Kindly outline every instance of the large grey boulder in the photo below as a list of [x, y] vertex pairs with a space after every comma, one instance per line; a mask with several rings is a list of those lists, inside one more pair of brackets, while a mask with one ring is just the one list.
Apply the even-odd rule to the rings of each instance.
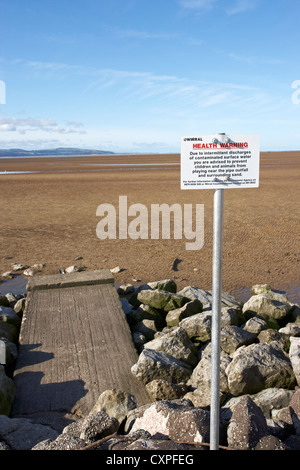
[[131, 433], [142, 429], [150, 433], [153, 438], [168, 438], [176, 442], [183, 442], [196, 443], [209, 442], [209, 412], [200, 408], [195, 408], [186, 400], [172, 402], [164, 401], [157, 402], [146, 409], [142, 416], [136, 419], [131, 430]]
[[171, 310], [167, 313], [166, 318], [165, 318], [167, 326], [178, 326], [181, 320], [188, 317], [198, 313], [201, 313], [203, 308], [202, 304], [199, 299], [194, 299], [185, 304], [181, 307], [177, 309]]
[[148, 383], [147, 383], [145, 387], [148, 394], [152, 401], [167, 400], [173, 400], [178, 399], [182, 397], [188, 392], [188, 388], [187, 384], [181, 383], [175, 384], [166, 380], [156, 379]]
[[154, 308], [144, 304], [139, 304], [141, 305], [137, 308], [133, 309], [126, 314], [126, 318], [128, 322], [131, 327], [135, 324], [144, 320], [152, 320], [154, 321], [157, 328], [162, 327], [165, 323], [164, 318], [158, 310]]
[[251, 394], [256, 393], [266, 388], [276, 387], [289, 389], [295, 386], [296, 380], [289, 358], [275, 341], [269, 344], [254, 344], [239, 348], [233, 356], [233, 359], [226, 369], [226, 373], [228, 380], [228, 385], [230, 393], [235, 396], [246, 394]]
[[253, 296], [244, 304], [243, 309], [243, 313], [246, 315], [258, 315], [264, 319], [268, 319], [279, 320], [286, 317], [290, 311], [292, 307], [290, 303], [282, 301], [283, 299], [280, 297], [281, 300], [277, 300], [276, 296], [271, 297], [265, 293], [263, 294], [258, 294]]
[[[181, 295], [190, 299], [196, 299], [200, 300], [203, 305], [203, 309], [211, 310], [212, 306], [212, 292], [210, 291], [201, 289], [197, 287], [191, 286], [187, 286], [177, 293]], [[239, 300], [233, 296], [225, 292], [221, 292], [221, 308], [226, 307], [230, 307], [238, 309], [242, 309], [243, 303]]]
[[167, 304], [171, 297], [171, 295], [169, 292], [161, 290], [143, 289], [137, 294], [137, 298], [140, 303], [148, 305], [159, 310], [164, 309], [165, 305]]
[[258, 443], [262, 437], [268, 435], [268, 429], [265, 417], [260, 409], [249, 396], [244, 396], [238, 403], [234, 409], [227, 430], [227, 438], [229, 446], [237, 450], [249, 450], [254, 448]]
[[168, 330], [165, 334], [161, 334], [151, 341], [147, 342], [144, 347], [146, 349], [150, 349], [158, 351], [163, 351], [173, 357], [191, 366], [195, 366], [198, 361], [197, 355], [197, 351], [194, 345], [190, 339], [187, 333], [184, 329], [178, 327], [169, 331]]
[[0, 415], [0, 435], [2, 440], [4, 440], [11, 450], [29, 450], [39, 443], [46, 440], [55, 440], [59, 434], [49, 426], [34, 423], [30, 420], [25, 418], [10, 418], [4, 415]]
[[137, 299], [140, 303], [148, 305], [155, 308], [159, 310], [163, 310], [166, 312], [182, 307], [185, 303], [189, 302], [189, 299], [181, 295], [158, 289], [144, 289], [137, 293]]
[[228, 354], [232, 354], [235, 351], [240, 347], [244, 345], [248, 345], [255, 342], [257, 339], [257, 335], [253, 333], [247, 331], [237, 326], [229, 326], [221, 328], [220, 337], [220, 345], [222, 350]]
[[[187, 383], [193, 390], [185, 394], [184, 398], [191, 400], [195, 407], [208, 407], [211, 402], [211, 343], [208, 343], [203, 349], [200, 361], [194, 369], [190, 378]], [[220, 401], [223, 402], [225, 398], [225, 394], [229, 392], [227, 378], [225, 371], [232, 359], [225, 353], [221, 350], [220, 357]]]
[[113, 389], [110, 390], [105, 390], [99, 397], [97, 401], [92, 409], [89, 414], [93, 414], [101, 411], [105, 411], [108, 416], [118, 419], [120, 425], [126, 417], [129, 411], [135, 409], [137, 405], [136, 398], [131, 394], [127, 392], [121, 390]]
[[297, 382], [298, 386], [300, 386], [300, 338], [298, 337], [290, 337], [290, 343], [289, 356], [292, 366]]
[[190, 376], [192, 371], [192, 368], [182, 361], [181, 361], [162, 351], [157, 351], [150, 349], [144, 349], [139, 356], [138, 362], [131, 367], [131, 371], [136, 378], [146, 384], [151, 381], [157, 379], [163, 379], [175, 383], [186, 382]]
[[206, 312], [203, 312], [184, 319], [178, 325], [185, 330], [190, 338], [198, 338], [200, 342], [204, 342], [209, 341], [211, 337], [212, 317], [211, 312], [210, 311]]
[[177, 286], [174, 280], [170, 279], [167, 279], [163, 280], [151, 282], [148, 282], [147, 284], [150, 288], [154, 290], [158, 289], [159, 290], [163, 290], [172, 293], [176, 293], [177, 289]]
[[74, 422], [67, 426], [63, 430], [63, 434], [68, 434], [77, 437], [81, 439], [87, 443], [90, 443], [112, 434], [118, 430], [120, 425], [118, 420], [114, 417], [110, 417], [103, 409], [97, 412], [89, 415]]
[[9, 307], [0, 306], [0, 322], [2, 322], [9, 323], [14, 325], [18, 328], [20, 327], [21, 321], [20, 316], [16, 313], [14, 309]]

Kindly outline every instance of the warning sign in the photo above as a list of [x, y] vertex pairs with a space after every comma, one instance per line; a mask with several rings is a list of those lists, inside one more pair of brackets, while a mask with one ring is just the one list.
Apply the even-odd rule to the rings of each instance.
[[258, 135], [235, 135], [218, 134], [214, 135], [206, 135], [200, 136], [182, 137], [181, 142], [181, 189], [214, 189], [237, 188], [255, 188], [259, 186], [259, 160], [260, 152]]

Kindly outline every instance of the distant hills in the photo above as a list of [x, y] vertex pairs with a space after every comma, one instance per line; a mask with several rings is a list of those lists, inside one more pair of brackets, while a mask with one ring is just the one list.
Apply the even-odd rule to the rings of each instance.
[[78, 156], [99, 155], [114, 154], [114, 152], [105, 151], [101, 150], [90, 149], [70, 148], [56, 148], [54, 149], [31, 150], [17, 149], [0, 149], [0, 157], [18, 157], [51, 156]]

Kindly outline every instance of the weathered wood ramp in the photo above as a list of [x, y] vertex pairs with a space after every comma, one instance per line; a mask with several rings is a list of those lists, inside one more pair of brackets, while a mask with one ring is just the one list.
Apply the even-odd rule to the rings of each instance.
[[84, 415], [90, 412], [103, 390], [115, 388], [135, 395], [139, 406], [150, 401], [144, 387], [131, 373], [130, 368], [137, 361], [138, 356], [133, 344], [130, 331], [119, 297], [113, 284], [113, 275], [107, 270], [49, 276], [40, 276], [30, 279], [27, 286], [28, 295], [27, 305], [23, 316], [20, 334], [20, 345], [14, 378], [16, 389], [16, 396], [12, 411], [12, 416], [23, 416], [41, 412], [56, 411]]

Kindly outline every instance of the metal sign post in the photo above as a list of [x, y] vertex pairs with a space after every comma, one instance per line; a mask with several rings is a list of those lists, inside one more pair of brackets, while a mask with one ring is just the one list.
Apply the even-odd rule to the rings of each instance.
[[213, 252], [212, 301], [211, 363], [211, 395], [210, 418], [210, 450], [219, 450], [219, 440], [220, 390], [220, 336], [221, 330], [220, 326], [221, 310], [222, 278], [222, 252], [224, 189], [258, 188], [259, 184], [259, 135], [233, 135], [229, 137], [224, 133], [213, 135], [206, 135], [186, 137], [182, 137], [181, 144], [181, 189], [214, 189]]
[[219, 450], [219, 424], [220, 402], [220, 319], [221, 303], [222, 281], [222, 248], [223, 226], [224, 189], [214, 189], [213, 238], [213, 266], [212, 289], [212, 322], [211, 345], [211, 395], [210, 418], [210, 450]]
[[0, 365], [5, 365], [6, 363], [6, 346], [4, 341], [2, 340], [0, 340]]

